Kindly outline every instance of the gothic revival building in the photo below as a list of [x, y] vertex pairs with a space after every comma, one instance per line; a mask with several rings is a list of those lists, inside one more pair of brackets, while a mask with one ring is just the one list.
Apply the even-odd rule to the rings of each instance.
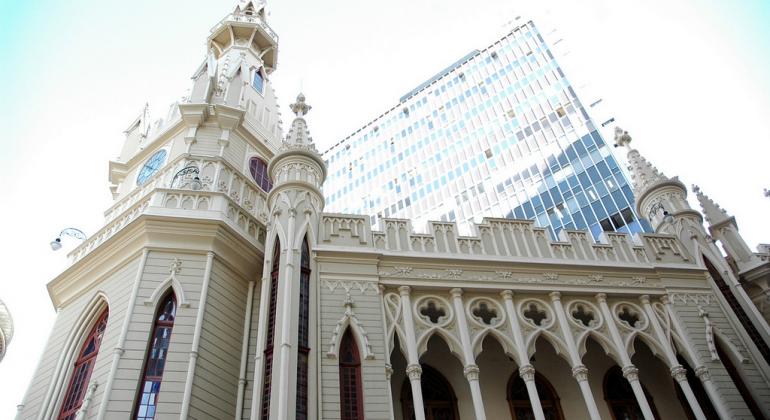
[[115, 203], [107, 210], [104, 227], [71, 252], [72, 265], [47, 285], [58, 314], [46, 348], [17, 415], [21, 419], [506, 419], [742, 419], [770, 417], [770, 365], [767, 294], [770, 264], [767, 252], [754, 254], [742, 240], [735, 221], [696, 188], [709, 228], [704, 228], [701, 213], [689, 207], [683, 182], [664, 176], [631, 147], [629, 134], [618, 131], [615, 144], [627, 147], [639, 215], [648, 219], [656, 234], [602, 233], [598, 244], [587, 231], [563, 230], [555, 239], [532, 221], [489, 218], [474, 226], [474, 236], [460, 236], [453, 222], [429, 222], [428, 233], [414, 233], [409, 220], [384, 218], [380, 231], [372, 231], [369, 216], [324, 213], [323, 185], [327, 168], [310, 139], [305, 116], [311, 109], [301, 94], [291, 108], [295, 116], [284, 138], [270, 77], [277, 65], [278, 37], [265, 21], [264, 6], [247, 1], [217, 24], [207, 39], [208, 55], [194, 75], [190, 97], [172, 107], [166, 120], [150, 123], [146, 111], [129, 126], [120, 158], [108, 166]]

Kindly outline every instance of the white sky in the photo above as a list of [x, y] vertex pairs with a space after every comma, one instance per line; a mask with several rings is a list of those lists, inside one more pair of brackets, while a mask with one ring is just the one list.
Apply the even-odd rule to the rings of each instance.
[[[762, 27], [770, 20], [770, 6], [760, 0], [729, 2], [717, 0], [582, 0], [557, 0], [525, 1], [395, 0], [387, 2], [344, 0], [273, 0], [269, 22], [281, 37], [278, 69], [272, 76], [288, 126], [290, 113], [286, 107], [302, 88], [313, 108], [309, 116], [310, 131], [320, 150], [324, 150], [395, 104], [400, 96], [471, 50], [484, 47], [503, 34], [502, 25], [520, 13], [550, 21], [568, 43], [573, 70], [589, 76], [593, 89], [601, 93], [620, 125], [629, 130], [641, 152], [669, 176], [678, 175], [688, 185], [695, 182], [736, 217], [749, 245], [770, 241], [770, 224], [765, 221], [770, 205], [761, 190], [769, 187], [768, 170], [770, 115], [770, 32]], [[0, 108], [0, 185], [5, 185], [0, 208], [4, 237], [0, 249], [7, 275], [0, 281], [0, 295], [14, 315], [16, 333], [0, 369], [0, 417], [9, 418], [21, 400], [49, 334], [54, 314], [44, 285], [68, 264], [64, 254], [76, 241], [54, 254], [47, 244], [64, 227], [78, 227], [91, 234], [100, 228], [104, 211], [111, 201], [107, 186], [107, 161], [118, 154], [124, 130], [148, 101], [156, 116], [164, 115], [168, 105], [187, 91], [190, 76], [202, 60], [207, 31], [236, 4], [234, 0], [177, 2], [144, 0], [111, 3], [93, 0], [17, 2], [0, 0], [0, 79], [5, 83]]]

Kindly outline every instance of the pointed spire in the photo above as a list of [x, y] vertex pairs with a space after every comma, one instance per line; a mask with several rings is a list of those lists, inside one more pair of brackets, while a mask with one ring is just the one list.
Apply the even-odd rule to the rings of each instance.
[[296, 102], [290, 105], [290, 109], [294, 112], [296, 116], [291, 126], [284, 142], [285, 145], [294, 146], [305, 146], [315, 150], [312, 139], [309, 135], [307, 124], [304, 118], [304, 116], [313, 108], [305, 102], [305, 97], [301, 92], [297, 97]]
[[714, 226], [731, 219], [730, 215], [716, 203], [701, 191], [697, 185], [693, 185], [692, 190], [694, 191], [702, 209], [706, 219], [710, 226]]
[[632, 139], [628, 132], [619, 127], [615, 127], [615, 147], [623, 146], [628, 149], [628, 156], [629, 168], [637, 197], [649, 187], [660, 182], [670, 180], [665, 175], [643, 157], [637, 150], [630, 147], [630, 143]]
[[254, 1], [250, 0], [238, 0], [238, 2], [233, 13], [237, 15], [242, 14], [250, 16], [258, 16], [264, 20], [265, 16], [265, 1], [263, 0]]

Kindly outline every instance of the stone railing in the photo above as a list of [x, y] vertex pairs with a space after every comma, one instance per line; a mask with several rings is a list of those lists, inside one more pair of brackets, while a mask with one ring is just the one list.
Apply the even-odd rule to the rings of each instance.
[[[106, 220], [105, 226], [88, 238], [69, 254], [73, 262], [82, 258], [142, 214], [164, 215], [168, 216], [218, 219], [223, 220], [249, 240], [259, 243], [264, 241], [266, 217], [266, 193], [250, 179], [244, 176], [222, 158], [198, 156], [184, 154], [168, 164], [144, 184], [120, 200], [105, 212]], [[198, 167], [201, 184], [200, 190], [193, 190], [191, 181], [196, 174], [191, 173], [173, 179], [179, 171], [187, 167]]]
[[535, 227], [534, 221], [524, 220], [485, 218], [482, 223], [474, 225], [476, 236], [459, 236], [456, 223], [446, 222], [429, 222], [429, 234], [414, 233], [410, 221], [402, 219], [384, 219], [382, 231], [371, 231], [368, 216], [332, 214], [323, 214], [320, 243], [341, 246], [367, 246], [386, 251], [474, 255], [490, 257], [513, 257], [531, 259], [575, 260], [579, 261], [636, 264], [665, 263], [694, 264], [694, 261], [677, 239], [671, 235], [641, 234], [632, 237], [624, 233], [604, 232], [597, 243], [588, 231], [566, 230], [560, 232], [558, 240], [552, 240], [546, 229]]

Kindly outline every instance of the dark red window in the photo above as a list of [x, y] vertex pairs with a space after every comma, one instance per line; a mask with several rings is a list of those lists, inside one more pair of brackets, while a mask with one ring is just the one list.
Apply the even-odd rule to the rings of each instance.
[[108, 316], [108, 310], [106, 307], [98, 318], [94, 326], [87, 337], [83, 346], [74, 365], [72, 375], [64, 397], [60, 412], [58, 418], [60, 420], [74, 420], [86, 394], [89, 381], [107, 324]]
[[270, 296], [269, 305], [266, 345], [264, 352], [264, 361], [265, 365], [264, 370], [263, 386], [261, 406], [261, 418], [265, 420], [269, 419], [273, 354], [275, 326], [276, 306], [280, 260], [280, 241], [276, 239], [274, 247], [271, 276]]
[[309, 348], [309, 283], [310, 275], [309, 252], [306, 236], [302, 245], [300, 279], [300, 288], [298, 334], [298, 351], [296, 417], [297, 420], [306, 420], [308, 417], [308, 362], [310, 349]]
[[364, 418], [361, 384], [361, 375], [360, 370], [361, 366], [359, 352], [354, 338], [349, 329], [347, 329], [340, 344], [339, 357], [340, 395], [341, 420], [358, 420]]
[[136, 405], [134, 419], [139, 420], [153, 420], [157, 407], [158, 397], [167, 356], [170, 340], [175, 318], [176, 302], [174, 294], [170, 291], [162, 300], [156, 315], [150, 344], [145, 363], [144, 373], [139, 392], [139, 398]]
[[249, 166], [250, 172], [254, 180], [265, 192], [269, 192], [272, 188], [272, 182], [270, 179], [267, 168], [267, 164], [261, 159], [257, 157], [251, 158]]

